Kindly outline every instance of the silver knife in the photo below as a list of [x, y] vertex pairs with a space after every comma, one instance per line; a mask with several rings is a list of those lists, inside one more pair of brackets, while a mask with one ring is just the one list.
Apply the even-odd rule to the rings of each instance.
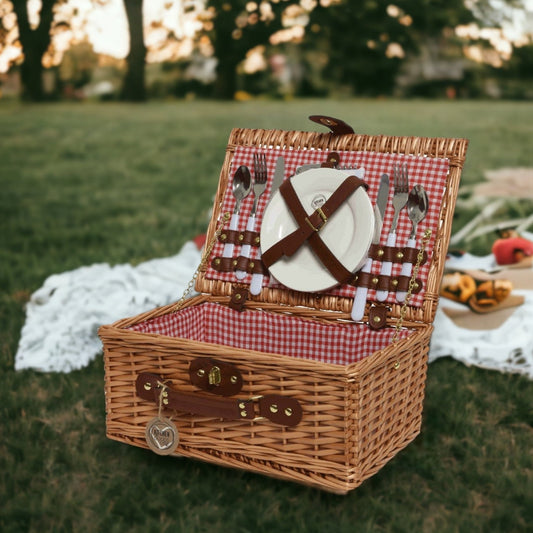
[[273, 195], [279, 188], [284, 178], [285, 169], [285, 165], [284, 158], [281, 156], [277, 159], [270, 192], [270, 200]]
[[[274, 194], [279, 188], [284, 179], [285, 167], [285, 163], [284, 159], [281, 155], [277, 160], [271, 186], [269, 202]], [[259, 273], [253, 273], [250, 288], [250, 293], [253, 295], [257, 295], [261, 292], [262, 288], [263, 279], [263, 275]], [[257, 254], [257, 259], [259, 260], [261, 256], [259, 248]]]
[[308, 170], [313, 169], [319, 168], [321, 167], [321, 163], [317, 163], [315, 164], [305, 164], [301, 165], [296, 169], [295, 174], [299, 174]]
[[[374, 207], [374, 216], [375, 220], [372, 244], [379, 244], [382, 230], [383, 222], [388, 201], [389, 191], [389, 176], [386, 174], [382, 174], [378, 191], [376, 203]], [[362, 319], [364, 313], [368, 288], [366, 287], [357, 287], [351, 312], [351, 316], [354, 321], [358, 321]], [[371, 272], [373, 262], [372, 258], [368, 257], [366, 262], [361, 271], [364, 272]]]
[[[304, 164], [297, 167], [295, 173], [296, 175], [311, 169], [314, 169], [321, 168], [322, 164], [323, 163], [318, 163], [314, 164]], [[355, 166], [345, 166], [343, 167], [335, 167], [337, 171], [338, 170], [355, 170], [359, 167]]]

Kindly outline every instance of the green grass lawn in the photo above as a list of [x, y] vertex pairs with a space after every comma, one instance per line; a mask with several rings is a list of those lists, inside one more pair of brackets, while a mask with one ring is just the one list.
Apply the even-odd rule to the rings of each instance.
[[[522, 377], [466, 367], [450, 359], [430, 364], [422, 434], [383, 469], [348, 496], [336, 496], [298, 485], [183, 459], [166, 458], [105, 439], [102, 360], [96, 360], [88, 368], [68, 374], [44, 374], [32, 371], [13, 372], [13, 364], [24, 316], [24, 303], [49, 275], [97, 262], [134, 263], [175, 254], [186, 241], [205, 231], [228, 136], [232, 127], [275, 128], [312, 130], [320, 127], [306, 120], [309, 114], [325, 114], [344, 119], [360, 133], [470, 138], [470, 146], [462, 181], [467, 186], [481, 181], [486, 169], [533, 165], [530, 142], [533, 137], [532, 104], [511, 102], [344, 100], [228, 103], [175, 101], [142, 105], [77, 103], [25, 105], [0, 101], [0, 366], [2, 373], [0, 412], [0, 531], [79, 532], [329, 532], [522, 532], [533, 524], [532, 382]], [[474, 213], [458, 211], [453, 228], [460, 228]], [[486, 242], [472, 243], [478, 253], [490, 253]], [[532, 202], [517, 202], [519, 211], [532, 211]]]

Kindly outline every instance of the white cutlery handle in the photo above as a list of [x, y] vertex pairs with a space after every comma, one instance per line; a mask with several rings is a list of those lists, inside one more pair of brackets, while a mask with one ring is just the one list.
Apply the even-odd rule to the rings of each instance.
[[[248, 258], [250, 257], [251, 245], [249, 244], [244, 244], [241, 249], [241, 255]], [[246, 229], [248, 231], [254, 231], [255, 225], [255, 216], [249, 216]], [[237, 270], [236, 275], [237, 279], [241, 280], [245, 278], [246, 272], [241, 270]]]
[[[382, 263], [381, 271], [380, 274], [386, 276], [390, 276], [392, 269], [392, 262], [387, 261]], [[396, 232], [392, 233], [389, 233], [387, 240], [387, 247], [394, 247], [396, 243]], [[388, 295], [388, 291], [384, 290], [378, 290], [376, 295], [377, 301], [385, 301]]]
[[[253, 295], [257, 295], [261, 292], [263, 283], [263, 274], [259, 273], [253, 273], [251, 282], [250, 287], [250, 293]], [[261, 251], [262, 250], [258, 249], [257, 254], [257, 260], [260, 261], [261, 259]]]
[[[401, 276], [410, 276], [412, 271], [412, 264], [407, 262], [402, 264]], [[397, 301], [401, 303], [405, 300], [407, 293], [404, 291], [398, 291], [396, 297]], [[407, 240], [407, 247], [415, 249], [416, 245], [416, 238]]]
[[253, 295], [257, 295], [261, 292], [262, 288], [263, 280], [263, 274], [257, 273], [252, 274], [252, 278], [250, 286], [250, 293]]
[[[368, 291], [368, 287], [357, 287], [353, 303], [351, 312], [351, 316], [352, 320], [357, 321], [361, 320], [364, 314], [366, 299]], [[372, 258], [369, 257], [361, 270], [363, 272], [369, 273], [371, 270], [373, 262]]]
[[[234, 244], [232, 243], [226, 243], [224, 246], [222, 257], [232, 257], [233, 255], [234, 248]], [[238, 226], [239, 217], [239, 213], [233, 213], [230, 222], [229, 229], [232, 230], [236, 230]]]

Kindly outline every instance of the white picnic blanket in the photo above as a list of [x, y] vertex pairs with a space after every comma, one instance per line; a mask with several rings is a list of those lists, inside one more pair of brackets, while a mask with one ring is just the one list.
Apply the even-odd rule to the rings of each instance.
[[[97, 334], [98, 327], [124, 317], [131, 316], [178, 300], [193, 274], [201, 258], [200, 252], [193, 242], [188, 242], [176, 256], [148, 261], [135, 266], [125, 264], [114, 266], [107, 264], [97, 264], [50, 276], [32, 296], [26, 307], [26, 318], [15, 359], [15, 370], [32, 369], [44, 372], [68, 372], [83, 368], [101, 354], [102, 346]], [[525, 296], [525, 303], [516, 309], [508, 319], [496, 329], [481, 331], [460, 328], [438, 307], [430, 349], [430, 362], [440, 357], [450, 356], [466, 364], [504, 372], [520, 373], [533, 379], [533, 329], [530, 324], [533, 313], [533, 286], [530, 290], [516, 291]], [[466, 254], [460, 258], [449, 259], [449, 268], [490, 270], [495, 266], [493, 256], [479, 257]]]

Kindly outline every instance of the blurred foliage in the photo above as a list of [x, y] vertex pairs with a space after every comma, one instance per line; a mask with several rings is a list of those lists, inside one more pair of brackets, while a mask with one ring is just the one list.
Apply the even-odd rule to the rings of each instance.
[[[504, 58], [500, 68], [466, 59], [465, 47], [478, 47], [502, 59], [486, 38], [473, 34], [458, 36], [455, 28], [475, 23], [480, 27], [497, 27], [510, 18], [512, 6], [523, 6], [522, 0], [504, 0], [498, 11], [490, 1], [438, 0], [365, 0], [358, 2], [343, 0], [284, 0], [238, 1], [210, 0], [180, 4], [180, 9], [173, 11], [175, 2], [165, 2], [158, 20], [144, 23], [144, 32], [155, 30], [167, 36], [144, 46], [140, 29], [142, 0], [124, 3], [137, 29], [130, 25], [130, 41], [137, 52], [121, 61], [115, 60], [111, 92], [97, 94], [102, 97], [114, 97], [127, 86], [132, 94], [144, 97], [145, 81], [147, 97], [214, 97], [220, 99], [233, 99], [237, 93], [246, 97], [263, 96], [282, 98], [319, 96], [486, 97], [532, 99], [529, 81], [533, 71], [533, 44], [514, 48], [510, 59]], [[42, 45], [47, 23], [52, 34], [68, 31], [69, 25], [89, 23], [65, 0], [49, 0], [42, 4], [50, 13], [51, 5], [60, 6], [62, 15], [54, 8], [54, 21], [48, 18], [32, 31], [27, 29], [25, 1], [12, 2], [25, 28], [20, 37], [29, 58], [20, 65], [24, 85], [38, 85], [39, 74], [34, 57], [49, 63], [54, 52], [54, 40], [43, 57]], [[88, 95], [95, 94], [91, 87], [102, 77], [101, 58], [90, 58], [89, 43], [77, 43], [63, 57], [56, 78], [56, 93], [70, 96], [81, 87], [89, 87]], [[181, 25], [194, 21], [197, 30], [194, 36], [179, 35], [164, 19], [169, 16], [178, 17]], [[0, 48], [13, 40], [13, 17], [5, 16], [0, 25]], [[153, 60], [166, 44], [181, 52], [166, 56], [163, 63], [145, 63], [143, 57]], [[24, 91], [31, 98], [39, 99], [43, 89], [37, 87], [34, 93]], [[96, 10], [110, 0], [91, 0]], [[37, 46], [37, 35], [42, 42]]]

